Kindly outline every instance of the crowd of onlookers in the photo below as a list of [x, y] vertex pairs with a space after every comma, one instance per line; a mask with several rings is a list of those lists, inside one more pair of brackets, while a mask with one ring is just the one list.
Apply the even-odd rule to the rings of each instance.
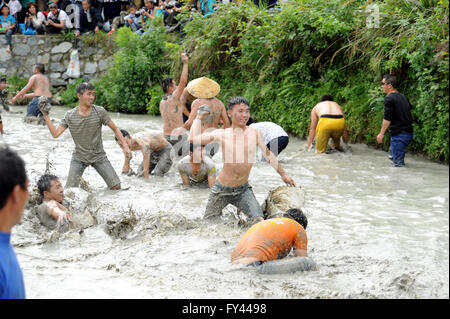
[[[0, 0], [0, 34], [5, 34], [7, 47], [7, 52], [11, 52], [11, 42], [13, 33], [20, 33], [27, 35], [60, 33], [64, 30], [73, 30], [76, 36], [103, 31], [110, 34], [123, 26], [129, 27], [138, 34], [144, 34], [151, 31], [150, 22], [156, 15], [162, 17], [168, 32], [181, 29], [182, 24], [187, 21], [177, 21], [177, 14], [184, 10], [199, 12], [206, 16], [213, 12], [217, 3], [225, 3], [243, 0]], [[270, 8], [276, 4], [277, 0], [253, 0], [258, 5], [264, 1]]]

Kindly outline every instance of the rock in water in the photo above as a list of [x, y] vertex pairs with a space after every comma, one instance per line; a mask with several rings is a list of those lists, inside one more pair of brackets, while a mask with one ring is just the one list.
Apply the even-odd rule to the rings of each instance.
[[270, 191], [262, 207], [264, 214], [265, 219], [271, 218], [282, 217], [286, 210], [291, 208], [295, 208], [302, 209], [305, 204], [305, 192], [299, 187], [280, 186]]

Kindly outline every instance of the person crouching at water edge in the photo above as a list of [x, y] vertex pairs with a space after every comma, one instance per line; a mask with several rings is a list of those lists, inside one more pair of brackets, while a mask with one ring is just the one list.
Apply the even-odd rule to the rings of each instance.
[[181, 159], [177, 166], [180, 176], [181, 176], [183, 185], [190, 186], [191, 184], [196, 185], [201, 184], [207, 182], [210, 188], [212, 188], [215, 182], [216, 176], [216, 167], [214, 161], [208, 156], [206, 156], [204, 148], [200, 145], [190, 143], [190, 155], [187, 156]]
[[43, 112], [46, 123], [53, 137], [58, 138], [68, 127], [75, 144], [75, 149], [73, 153], [67, 180], [65, 187], [79, 187], [80, 180], [87, 166], [93, 166], [95, 170], [99, 173], [110, 189], [116, 190], [121, 189], [120, 180], [108, 159], [103, 148], [102, 135], [102, 124], [111, 128], [115, 135], [123, 145], [123, 151], [125, 156], [131, 157], [131, 152], [121, 133], [104, 108], [93, 104], [95, 96], [95, 85], [85, 82], [78, 85], [76, 89], [76, 93], [79, 100], [79, 105], [71, 110], [67, 111], [61, 123], [58, 127], [54, 126], [47, 112]]
[[231, 128], [223, 129], [216, 129], [212, 131], [201, 133], [202, 118], [209, 113], [209, 106], [203, 106], [199, 107], [196, 119], [195, 119], [191, 128], [189, 139], [191, 143], [204, 145], [213, 142], [218, 142], [222, 145], [224, 165], [211, 191], [206, 208], [204, 218], [208, 218], [222, 215], [222, 211], [229, 203], [240, 209], [254, 221], [261, 221], [264, 219], [262, 210], [255, 197], [251, 187], [248, 183], [248, 178], [255, 159], [257, 146], [262, 150], [263, 155], [268, 162], [280, 175], [285, 183], [290, 186], [296, 186], [295, 182], [287, 175], [273, 154], [266, 146], [262, 135], [257, 129], [246, 126], [250, 116], [250, 110], [249, 103], [244, 97], [233, 97], [228, 104], [228, 116], [232, 119], [232, 124]]
[[64, 207], [62, 203], [64, 199], [64, 190], [62, 185], [57, 176], [49, 174], [45, 174], [37, 181], [37, 186], [40, 194], [43, 200], [42, 204], [37, 208], [37, 216], [41, 223], [49, 229], [53, 229], [70, 221], [70, 214], [66, 207]]
[[[240, 264], [256, 266], [259, 272], [265, 274], [286, 273], [290, 272], [312, 270], [316, 269], [315, 261], [307, 257], [307, 238], [306, 229], [308, 222], [306, 217], [300, 209], [293, 208], [286, 211], [282, 218], [276, 218], [268, 219], [254, 225], [246, 231], [232, 253], [231, 260], [231, 264]], [[281, 260], [290, 254], [292, 248], [295, 258], [288, 258]]]
[[333, 101], [333, 98], [329, 95], [324, 95], [319, 103], [312, 109], [311, 116], [311, 122], [308, 140], [308, 149], [311, 148], [314, 138], [316, 138], [316, 153], [326, 153], [329, 139], [331, 138], [333, 142], [333, 148], [339, 151], [343, 151], [340, 145], [340, 139], [343, 138], [344, 143], [348, 143], [348, 133], [346, 128], [344, 115], [340, 106], [340, 105]]
[[[143, 160], [138, 170], [138, 176], [142, 176], [147, 179], [149, 178], [149, 174], [152, 173], [157, 176], [162, 176], [169, 171], [172, 165], [171, 153], [172, 147], [163, 135], [156, 133], [144, 132], [132, 137], [126, 130], [120, 129], [121, 132], [124, 138], [125, 145], [116, 137], [116, 141], [123, 150], [126, 145], [131, 151], [141, 151], [143, 155]], [[132, 157], [125, 154], [125, 158], [122, 173], [126, 174], [130, 173], [130, 161]]]

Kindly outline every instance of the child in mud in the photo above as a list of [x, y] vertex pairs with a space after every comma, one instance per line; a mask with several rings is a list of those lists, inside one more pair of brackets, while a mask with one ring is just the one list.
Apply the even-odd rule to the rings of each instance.
[[[231, 263], [236, 264], [252, 265], [258, 267], [258, 272], [266, 274], [294, 272], [299, 271], [312, 270], [316, 268], [314, 261], [307, 257], [307, 240], [306, 229], [308, 221], [306, 217], [300, 209], [293, 208], [287, 210], [282, 218], [274, 218], [265, 220], [254, 225], [244, 234], [232, 253], [231, 259]], [[302, 257], [300, 258], [288, 258], [282, 261], [280, 260], [289, 255], [292, 248], [295, 257]]]
[[[8, 92], [6, 86], [6, 78], [0, 78], [0, 107], [3, 107], [3, 109], [7, 112], [11, 111], [10, 110], [7, 103], [7, 96]], [[1, 108], [0, 109], [0, 134], [4, 135], [3, 124], [1, 114]]]
[[[138, 176], [144, 175], [142, 176], [148, 180], [150, 172], [157, 176], [162, 176], [169, 171], [172, 165], [171, 153], [172, 147], [162, 134], [147, 132], [143, 132], [132, 138], [128, 131], [121, 129], [121, 132], [124, 138], [126, 145], [119, 141], [117, 137], [115, 139], [121, 148], [127, 147], [132, 151], [141, 151], [143, 155], [143, 160], [138, 170]], [[130, 164], [131, 156], [125, 156], [124, 165], [121, 173], [128, 174], [130, 171]]]
[[[216, 174], [216, 169], [214, 161], [208, 156], [204, 156], [203, 151], [203, 147], [200, 145], [194, 144], [190, 143], [190, 155], [187, 156], [181, 159], [177, 166], [180, 175], [182, 179], [182, 183], [187, 186], [204, 183], [207, 182], [210, 188], [212, 188], [215, 182]], [[199, 159], [196, 162], [195, 159]]]
[[64, 189], [58, 177], [50, 174], [45, 174], [38, 180], [37, 184], [39, 192], [43, 200], [42, 204], [37, 208], [37, 217], [43, 225], [52, 230], [70, 221], [70, 215], [68, 209], [62, 205], [64, 198]]

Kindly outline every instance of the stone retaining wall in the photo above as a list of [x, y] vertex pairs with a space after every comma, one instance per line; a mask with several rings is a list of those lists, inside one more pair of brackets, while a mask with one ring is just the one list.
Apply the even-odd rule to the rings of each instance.
[[[70, 52], [74, 48], [72, 43], [63, 40], [61, 36], [55, 35], [38, 35], [30, 36], [13, 34], [12, 40], [12, 53], [6, 53], [6, 44], [4, 35], [0, 35], [0, 76], [5, 75], [9, 76], [14, 75], [27, 78], [32, 75], [33, 67], [36, 63], [43, 63], [46, 68], [46, 74], [49, 76], [52, 86], [64, 86], [74, 81], [65, 74], [70, 60]], [[112, 62], [112, 57], [105, 54], [104, 49], [88, 46], [81, 41], [78, 41], [78, 46], [80, 61], [80, 77], [88, 81], [93, 78], [97, 77], [105, 71], [108, 64]]]

